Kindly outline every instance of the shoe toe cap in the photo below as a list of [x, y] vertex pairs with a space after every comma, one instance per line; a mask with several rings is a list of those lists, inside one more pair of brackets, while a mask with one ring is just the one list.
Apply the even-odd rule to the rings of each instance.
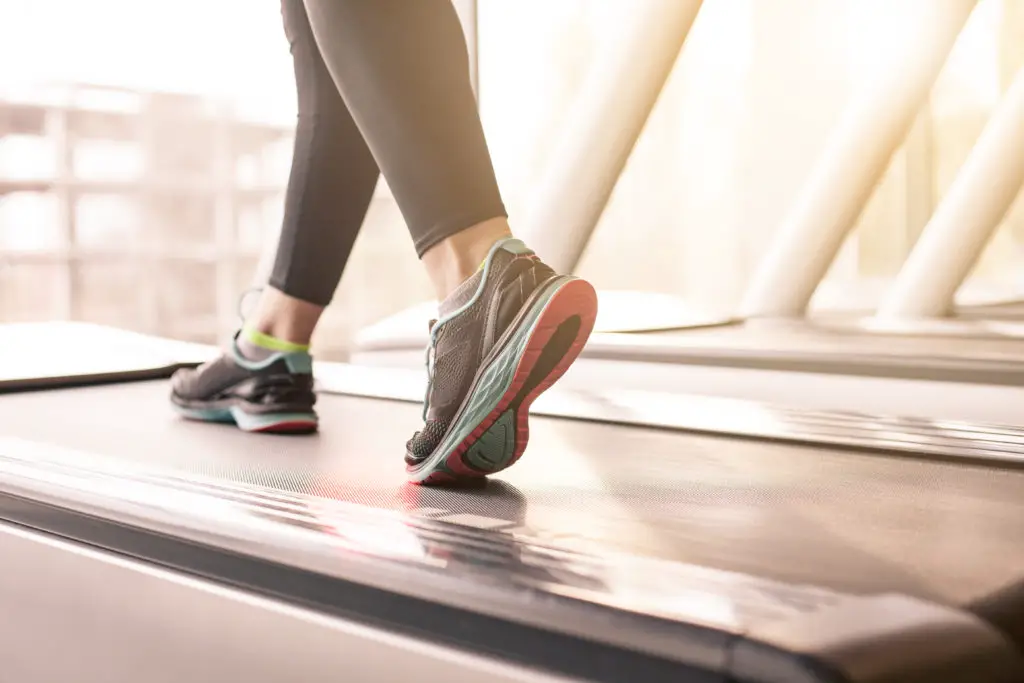
[[175, 396], [181, 398], [189, 398], [194, 391], [196, 370], [193, 368], [183, 368], [174, 372], [170, 379], [171, 392]]

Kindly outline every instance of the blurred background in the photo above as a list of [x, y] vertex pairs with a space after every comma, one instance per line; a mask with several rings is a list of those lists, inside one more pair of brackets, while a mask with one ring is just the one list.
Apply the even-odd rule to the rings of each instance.
[[[0, 322], [77, 319], [190, 341], [219, 342], [237, 326], [238, 298], [255, 283], [276, 237], [290, 161], [295, 102], [290, 56], [280, 23], [278, 0], [0, 0]], [[579, 269], [601, 289], [649, 291], [672, 295], [711, 315], [733, 314], [749, 277], [850, 98], [887, 68], [887, 59], [909, 29], [928, 18], [889, 0], [707, 0]], [[1024, 58], [1024, 1], [981, 0], [903, 146], [814, 298], [814, 312], [869, 309], [881, 298]], [[631, 0], [478, 0], [479, 105], [513, 226], [526, 211], [575, 96], [596, 54], [614, 46]], [[357, 330], [428, 298], [430, 293], [393, 199], [382, 182], [353, 257], [314, 344], [321, 356], [343, 360]], [[1024, 203], [1018, 199], [958, 296], [962, 304], [1014, 300], [1024, 294]]]

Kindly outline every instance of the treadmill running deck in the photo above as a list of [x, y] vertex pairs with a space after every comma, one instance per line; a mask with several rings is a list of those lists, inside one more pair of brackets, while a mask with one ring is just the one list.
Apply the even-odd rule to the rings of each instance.
[[271, 491], [282, 490], [314, 509], [342, 500], [497, 533], [511, 544], [525, 530], [561, 549], [603, 553], [619, 551], [857, 593], [894, 591], [952, 605], [972, 600], [1016, 579], [1024, 560], [1023, 473], [845, 452], [534, 417], [530, 447], [522, 462], [477, 491], [450, 491], [404, 485], [402, 458], [404, 441], [419, 425], [419, 410], [410, 404], [332, 396], [320, 397], [321, 434], [310, 437], [283, 437], [245, 434], [231, 427], [187, 422], [174, 415], [167, 401], [167, 382], [151, 381], [0, 396], [0, 435], [115, 458], [134, 468], [150, 463], [182, 473]]

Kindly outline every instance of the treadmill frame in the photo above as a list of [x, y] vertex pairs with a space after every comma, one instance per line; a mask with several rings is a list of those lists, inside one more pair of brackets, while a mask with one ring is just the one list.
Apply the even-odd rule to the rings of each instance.
[[[515, 663], [588, 680], [613, 681], [627, 671], [639, 680], [716, 680], [775, 681], [780, 674], [818, 681], [875, 680], [858, 678], [869, 657], [872, 677], [881, 670], [943, 683], [1010, 683], [1024, 674], [1022, 654], [996, 630], [968, 613], [900, 595], [856, 596], [646, 558], [572, 552], [548, 546], [520, 528], [510, 545], [501, 535], [325, 499], [315, 499], [314, 514], [301, 514], [287, 499], [310, 506], [315, 498], [247, 485], [225, 489], [214, 481], [163, 472], [149, 464], [131, 466], [83, 453], [10, 440], [0, 444], [0, 521], [74, 542], [333, 617], [398, 631], [451, 648], [481, 652]], [[423, 553], [393, 552], [372, 541], [387, 523], [400, 525]], [[0, 542], [18, 553], [33, 551], [9, 526], [0, 528]], [[69, 579], [49, 588], [81, 590], [82, 585]], [[148, 628], [166, 629], [157, 618]], [[124, 598], [112, 603], [124, 609]]]

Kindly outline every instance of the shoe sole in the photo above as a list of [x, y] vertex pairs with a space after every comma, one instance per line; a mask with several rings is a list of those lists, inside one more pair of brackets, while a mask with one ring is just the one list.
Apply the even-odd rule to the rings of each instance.
[[243, 431], [252, 433], [303, 434], [314, 432], [318, 429], [318, 417], [313, 413], [298, 413], [294, 412], [258, 414], [248, 413], [238, 405], [210, 408], [193, 408], [175, 405], [175, 409], [184, 417], [191, 420], [213, 423], [233, 424]]
[[532, 303], [528, 312], [502, 350], [481, 369], [458, 416], [435, 451], [422, 463], [406, 466], [411, 482], [423, 485], [440, 485], [460, 483], [494, 474], [508, 468], [520, 459], [529, 441], [529, 408], [536, 398], [558, 381], [578, 357], [593, 330], [597, 313], [597, 294], [590, 282], [572, 277], [561, 277], [546, 287], [542, 296]]

